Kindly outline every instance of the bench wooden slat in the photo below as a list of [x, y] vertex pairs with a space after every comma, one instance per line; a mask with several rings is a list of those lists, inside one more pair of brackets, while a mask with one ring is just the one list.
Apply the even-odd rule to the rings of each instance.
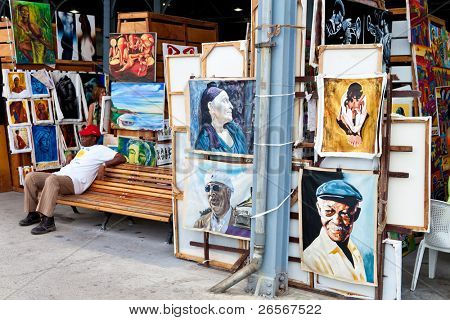
[[141, 218], [165, 222], [169, 222], [170, 218], [170, 215], [166, 216], [162, 216], [150, 214], [145, 214], [113, 208], [96, 205], [89, 203], [81, 203], [77, 201], [67, 201], [63, 199], [57, 201], [58, 203], [64, 205], [81, 207], [94, 210], [100, 211], [104, 211], [113, 213]]
[[[172, 175], [171, 174], [153, 173], [143, 172], [138, 173], [143, 176], [149, 177], [153, 177], [163, 179], [170, 180], [172, 179]], [[112, 168], [106, 168], [107, 172], [111, 172], [129, 174], [134, 172], [136, 171], [131, 171], [127, 170]]]
[[88, 195], [82, 195], [84, 196], [72, 197], [65, 197], [62, 201], [75, 201], [86, 204], [94, 204], [101, 207], [119, 209], [125, 211], [138, 212], [144, 214], [151, 214], [165, 216], [170, 216], [171, 212], [167, 206], [162, 206], [154, 204], [153, 205], [147, 204], [147, 206], [143, 206], [132, 204], [128, 201], [123, 200], [125, 199], [119, 199], [122, 201], [107, 200], [103, 199], [93, 198]]
[[161, 202], [170, 204], [172, 203], [172, 199], [162, 198], [157, 196], [151, 195], [133, 194], [135, 193], [121, 191], [100, 189], [95, 187], [96, 186], [91, 186], [87, 192], [92, 193], [97, 193], [102, 195], [106, 197], [117, 197], [115, 198], [124, 197], [136, 199], [136, 201], [142, 200], [157, 201], [161, 201]]
[[[152, 192], [140, 190], [136, 190], [131, 188], [126, 189], [126, 188], [117, 187], [108, 185], [100, 184], [94, 181], [93, 186], [94, 186], [98, 189], [100, 189], [118, 191], [126, 192], [135, 194], [148, 195], [164, 198], [168, 199], [172, 199], [172, 195], [170, 194], [162, 193], [158, 192], [158, 190], [159, 189], [153, 189], [157, 192]], [[159, 190], [160, 191], [167, 191], [165, 190]]]

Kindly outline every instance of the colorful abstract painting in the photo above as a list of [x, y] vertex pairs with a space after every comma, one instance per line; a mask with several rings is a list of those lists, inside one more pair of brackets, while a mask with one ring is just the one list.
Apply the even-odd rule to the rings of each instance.
[[411, 43], [413, 44], [426, 46], [429, 47], [430, 45], [429, 18], [428, 20], [428, 0], [409, 0], [410, 26]]
[[435, 84], [437, 87], [444, 86], [450, 86], [450, 69], [437, 67], [432, 67], [432, 72], [435, 80]]
[[432, 116], [432, 135], [434, 136], [439, 135], [439, 128], [435, 96], [436, 83], [432, 67], [433, 54], [431, 48], [423, 46], [415, 45], [413, 47], [413, 54], [416, 71], [416, 77], [418, 84], [418, 88], [421, 93], [421, 96], [419, 100], [421, 116]]
[[118, 152], [125, 156], [127, 160], [127, 163], [131, 164], [147, 166], [156, 166], [157, 158], [155, 148], [155, 142], [147, 141], [132, 137], [118, 137]]
[[380, 116], [386, 83], [386, 75], [363, 75], [359, 76], [321, 76], [318, 81], [319, 97], [317, 138], [315, 147], [320, 156], [358, 157], [372, 159], [379, 151], [378, 137]]
[[135, 34], [110, 34], [110, 49], [109, 53], [110, 75], [112, 81], [141, 82], [156, 82], [156, 45], [157, 37], [156, 33], [137, 33]]
[[14, 33], [14, 39], [17, 64], [47, 64], [51, 65], [55, 64], [55, 57], [53, 43], [52, 20], [49, 3], [44, 3], [21, 1], [15, 1], [11, 1], [12, 21]]
[[250, 238], [251, 212], [252, 208], [251, 199], [252, 175], [252, 164], [235, 164], [213, 161], [189, 159], [187, 166], [190, 171], [188, 175], [188, 179], [185, 184], [184, 199], [184, 228], [208, 232], [229, 237]]
[[449, 119], [450, 97], [450, 86], [446, 86], [444, 87], [437, 87], [435, 97], [436, 95], [436, 104], [438, 112], [439, 123], [440, 135], [448, 135], [448, 130], [450, 122]]
[[53, 124], [54, 122], [52, 104], [51, 99], [46, 99], [42, 98], [44, 99], [32, 99], [31, 102], [31, 107], [33, 118], [33, 124]]
[[301, 193], [299, 200], [299, 207], [301, 211], [300, 248], [301, 266], [302, 270], [347, 282], [369, 285], [377, 285], [376, 241], [377, 201], [378, 176], [370, 172], [341, 171], [322, 169], [305, 169], [300, 171], [299, 180], [299, 189]]
[[28, 103], [27, 100], [21, 99], [23, 100], [7, 100], [7, 109], [8, 121], [11, 126], [18, 125], [20, 125], [31, 124], [31, 120], [28, 107]]
[[113, 105], [111, 108], [111, 120], [113, 129], [142, 130], [161, 130], [164, 126], [165, 83], [136, 83], [112, 82], [111, 87], [111, 97]]
[[433, 66], [441, 67], [445, 67], [446, 61], [446, 43], [444, 43], [444, 35], [443, 31], [445, 30], [431, 23], [430, 24], [430, 36], [431, 46], [433, 58], [432, 62]]
[[14, 127], [8, 126], [8, 131], [10, 150], [12, 154], [21, 153], [26, 153], [32, 151], [31, 140], [31, 132], [30, 134], [31, 126], [16, 126]]
[[246, 80], [189, 80], [190, 108], [190, 122], [189, 131], [190, 143], [193, 149], [198, 151], [212, 153], [220, 153], [249, 155], [253, 154], [255, 103], [256, 81], [248, 79]]
[[65, 60], [72, 60], [76, 61], [79, 60], [78, 47], [78, 42], [76, 34], [75, 15], [74, 13], [68, 12], [56, 11], [57, 41], [57, 53], [58, 59]]
[[36, 171], [48, 170], [60, 167], [59, 158], [59, 154], [57, 134], [56, 126], [32, 126], [33, 148], [32, 157], [33, 161]]

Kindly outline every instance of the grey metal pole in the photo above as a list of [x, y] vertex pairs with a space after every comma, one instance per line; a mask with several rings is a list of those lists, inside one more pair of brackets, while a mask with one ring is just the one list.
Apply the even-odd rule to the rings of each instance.
[[[267, 214], [265, 221], [265, 247], [262, 265], [258, 272], [252, 275], [249, 279], [247, 290], [257, 295], [271, 297], [285, 293], [287, 289], [288, 246], [289, 242], [290, 196], [291, 188], [292, 144], [281, 145], [292, 141], [292, 129], [294, 109], [295, 67], [296, 29], [285, 27], [265, 29], [259, 31], [264, 38], [269, 31], [273, 36], [270, 42], [273, 46], [269, 60], [264, 60], [262, 48], [257, 72], [264, 76], [258, 78], [260, 87], [267, 86], [270, 97], [261, 97], [259, 116], [261, 121], [258, 128], [258, 134], [268, 134], [268, 146], [258, 146], [254, 161], [257, 171], [253, 181], [257, 188], [261, 185], [266, 185], [265, 192], [260, 195], [255, 194], [255, 209], [257, 213], [275, 208], [285, 201], [283, 205], [277, 210]], [[286, 0], [284, 1], [273, 1], [272, 25], [295, 25], [297, 16], [297, 0]], [[261, 118], [262, 106], [264, 101], [268, 104], [269, 114], [268, 119]], [[255, 222], [253, 237], [256, 249], [259, 239], [258, 229]], [[272, 69], [268, 74], [269, 78], [265, 78], [266, 69]], [[262, 168], [258, 170], [261, 162], [265, 166], [266, 171]], [[265, 201], [264, 207], [257, 203]]]
[[103, 5], [103, 71], [105, 74], [109, 74], [109, 48], [110, 46], [109, 41], [110, 25], [111, 7], [110, 0], [104, 0]]

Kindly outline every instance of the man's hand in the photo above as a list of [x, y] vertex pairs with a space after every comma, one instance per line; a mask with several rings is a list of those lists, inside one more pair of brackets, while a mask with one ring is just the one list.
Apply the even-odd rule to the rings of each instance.
[[71, 152], [66, 158], [66, 165], [70, 164], [70, 163], [74, 158], [74, 156]]
[[102, 180], [104, 180], [105, 172], [105, 167], [106, 169], [105, 165], [102, 164], [99, 169], [99, 171], [98, 169], [97, 179]]

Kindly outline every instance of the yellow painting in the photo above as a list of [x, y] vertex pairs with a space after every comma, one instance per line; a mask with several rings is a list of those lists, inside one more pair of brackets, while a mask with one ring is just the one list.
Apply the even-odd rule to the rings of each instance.
[[26, 98], [30, 97], [30, 93], [27, 78], [27, 74], [24, 72], [14, 72], [6, 71], [8, 95], [9, 98]]
[[406, 117], [410, 117], [412, 116], [411, 111], [412, 107], [410, 104], [404, 103], [394, 103], [392, 106], [392, 112]]
[[321, 129], [321, 144], [320, 153], [333, 153], [338, 156], [345, 156], [345, 153], [368, 154], [373, 156], [378, 153], [377, 140], [379, 117], [383, 96], [385, 81], [385, 76], [372, 76], [374, 77], [356, 78], [323, 78], [323, 104], [321, 104], [321, 113], [323, 125]]

